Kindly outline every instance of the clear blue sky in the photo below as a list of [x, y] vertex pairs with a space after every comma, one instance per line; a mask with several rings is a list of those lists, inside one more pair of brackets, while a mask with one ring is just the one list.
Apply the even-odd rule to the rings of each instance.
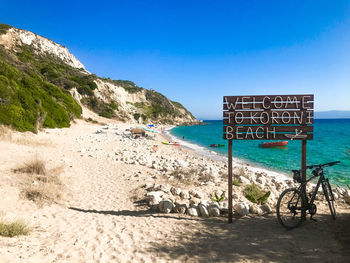
[[246, 0], [238, 1], [188, 1], [173, 0], [143, 1], [56, 1], [38, 0], [32, 1], [0, 0], [0, 22], [35, 32], [66, 46], [86, 66], [87, 70], [100, 76], [130, 80], [142, 87], [158, 91], [172, 99], [180, 102], [201, 119], [218, 119], [222, 117], [222, 96], [231, 95], [315, 93], [315, 110], [350, 110], [350, 1], [306, 1], [250, 1]]

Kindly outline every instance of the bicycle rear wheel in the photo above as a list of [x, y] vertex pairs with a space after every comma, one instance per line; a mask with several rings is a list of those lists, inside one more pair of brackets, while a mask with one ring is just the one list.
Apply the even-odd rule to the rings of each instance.
[[334, 220], [336, 219], [336, 213], [334, 203], [334, 196], [328, 178], [322, 183], [322, 185], [325, 197], [328, 203], [331, 214]]
[[299, 191], [295, 188], [291, 188], [285, 190], [280, 196], [277, 203], [276, 211], [278, 220], [280, 224], [284, 227], [289, 230], [299, 226], [302, 222], [302, 199]]

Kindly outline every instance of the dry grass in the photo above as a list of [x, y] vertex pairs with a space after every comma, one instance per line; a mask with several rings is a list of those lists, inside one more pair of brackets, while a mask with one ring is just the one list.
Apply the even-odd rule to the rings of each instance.
[[50, 141], [46, 140], [37, 140], [33, 139], [32, 134], [30, 134], [32, 135], [28, 138], [23, 135], [22, 136], [15, 139], [12, 139], [13, 142], [20, 145], [35, 146], [52, 146], [52, 143]]
[[199, 171], [196, 169], [191, 168], [193, 169], [177, 169], [171, 172], [169, 176], [173, 176], [175, 180], [171, 182], [174, 184], [174, 181], [177, 186], [184, 185], [194, 185], [198, 183], [197, 176], [198, 178]]
[[33, 138], [33, 134], [29, 132], [23, 133], [14, 132], [10, 127], [4, 125], [0, 125], [0, 140], [4, 141], [8, 141], [19, 145], [36, 146], [49, 146], [53, 144], [49, 141], [45, 140], [37, 140]]
[[26, 235], [30, 233], [30, 228], [24, 222], [20, 221], [16, 220], [18, 221], [10, 222], [4, 222], [0, 221], [0, 236], [8, 237], [12, 237], [20, 235]]
[[31, 161], [27, 163], [24, 163], [24, 165], [18, 168], [14, 169], [14, 172], [17, 173], [23, 173], [41, 175], [46, 175], [46, 170], [45, 163], [37, 158], [36, 158]]
[[63, 186], [59, 177], [63, 170], [63, 166], [59, 166], [51, 169], [47, 169], [45, 162], [37, 158], [36, 158], [31, 161], [26, 163], [21, 167], [14, 169], [14, 172], [27, 174], [23, 179], [23, 189], [22, 191], [26, 199], [33, 201], [42, 206], [45, 203], [52, 203], [58, 201], [62, 196], [62, 190]]
[[8, 126], [0, 125], [0, 140], [6, 140], [10, 141], [12, 138], [12, 131]]

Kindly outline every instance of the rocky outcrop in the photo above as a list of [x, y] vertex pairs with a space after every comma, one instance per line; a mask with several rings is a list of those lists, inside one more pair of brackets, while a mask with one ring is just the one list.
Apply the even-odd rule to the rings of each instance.
[[0, 45], [6, 46], [4, 48], [16, 50], [19, 46], [28, 45], [32, 47], [38, 54], [49, 54], [55, 56], [60, 59], [65, 63], [75, 68], [86, 70], [84, 66], [73, 54], [71, 54], [67, 48], [53, 41], [29, 31], [24, 30], [11, 27], [5, 34], [0, 35]]

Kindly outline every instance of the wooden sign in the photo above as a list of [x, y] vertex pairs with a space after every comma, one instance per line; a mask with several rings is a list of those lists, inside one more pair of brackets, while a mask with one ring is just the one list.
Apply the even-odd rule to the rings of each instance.
[[232, 211], [232, 140], [302, 140], [301, 168], [302, 182], [306, 182], [306, 142], [313, 139], [314, 95], [264, 95], [260, 96], [223, 96], [223, 121], [224, 125], [223, 130], [224, 132], [223, 137], [228, 140], [228, 205], [229, 209], [228, 222], [232, 223], [233, 212]]
[[224, 134], [224, 139], [231, 140], [313, 140], [314, 104], [314, 95], [266, 95], [264, 96], [224, 96], [223, 101], [223, 112]]

